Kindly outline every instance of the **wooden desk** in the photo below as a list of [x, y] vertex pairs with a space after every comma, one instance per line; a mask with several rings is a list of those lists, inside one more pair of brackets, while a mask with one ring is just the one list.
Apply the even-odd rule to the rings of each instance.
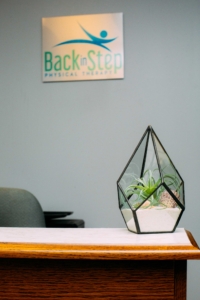
[[23, 300], [35, 299], [39, 300], [46, 299], [52, 300], [69, 299], [79, 300], [86, 299], [108, 299], [127, 300], [132, 299], [147, 300], [186, 300], [186, 268], [188, 259], [200, 259], [200, 250], [191, 234], [183, 229], [177, 229], [173, 234], [160, 234], [138, 235], [130, 232], [126, 229], [89, 229], [83, 228], [77, 229], [29, 228], [0, 228], [0, 300]]

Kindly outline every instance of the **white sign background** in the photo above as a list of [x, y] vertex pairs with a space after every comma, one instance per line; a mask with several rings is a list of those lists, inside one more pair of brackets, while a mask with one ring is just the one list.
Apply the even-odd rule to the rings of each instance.
[[123, 38], [123, 13], [114, 13], [112, 14], [105, 14], [70, 16], [60, 17], [42, 18], [42, 72], [43, 82], [64, 81], [87, 80], [112, 79], [120, 79], [124, 78], [124, 61]]

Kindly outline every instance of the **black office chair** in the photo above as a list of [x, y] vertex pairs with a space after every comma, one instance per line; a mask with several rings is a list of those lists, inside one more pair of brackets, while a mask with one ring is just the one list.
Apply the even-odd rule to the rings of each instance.
[[1, 187], [0, 190], [0, 227], [46, 227], [45, 219], [44, 214], [42, 208], [40, 204], [34, 195], [27, 191], [22, 189], [12, 188], [5, 188]]

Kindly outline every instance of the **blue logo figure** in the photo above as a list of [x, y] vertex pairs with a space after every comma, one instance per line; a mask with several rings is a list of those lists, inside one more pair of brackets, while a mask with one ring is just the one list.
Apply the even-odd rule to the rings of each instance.
[[100, 32], [100, 36], [101, 38], [95, 36], [91, 34], [87, 31], [79, 24], [82, 29], [90, 39], [91, 40], [81, 39], [77, 39], [65, 41], [60, 43], [54, 46], [59, 46], [68, 44], [81, 43], [91, 44], [96, 45], [103, 48], [108, 49], [106, 50], [111, 51], [109, 48], [104, 45], [105, 44], [109, 43], [115, 40], [117, 38], [109, 39], [105, 39], [107, 36], [107, 31], [103, 30]]

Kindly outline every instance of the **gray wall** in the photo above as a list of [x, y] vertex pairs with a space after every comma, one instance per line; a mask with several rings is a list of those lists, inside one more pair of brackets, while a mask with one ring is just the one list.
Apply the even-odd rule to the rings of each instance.
[[[32, 192], [39, 200], [45, 210], [67, 210], [74, 211], [74, 217], [85, 219], [87, 227], [125, 227], [118, 209], [116, 182], [145, 129], [150, 123], [162, 142], [185, 181], [187, 207], [179, 226], [191, 231], [200, 245], [199, 217], [200, 205], [198, 190], [200, 163], [199, 115], [200, 105], [200, 0], [103, 0], [99, 1], [85, 0], [17, 0], [1, 0], [0, 5], [0, 108], [0, 185], [25, 188]], [[124, 12], [125, 80], [67, 82], [63, 83], [41, 83], [41, 17], [101, 13], [110, 12]], [[199, 277], [199, 262], [188, 262], [188, 300], [196, 300], [200, 294]]]

